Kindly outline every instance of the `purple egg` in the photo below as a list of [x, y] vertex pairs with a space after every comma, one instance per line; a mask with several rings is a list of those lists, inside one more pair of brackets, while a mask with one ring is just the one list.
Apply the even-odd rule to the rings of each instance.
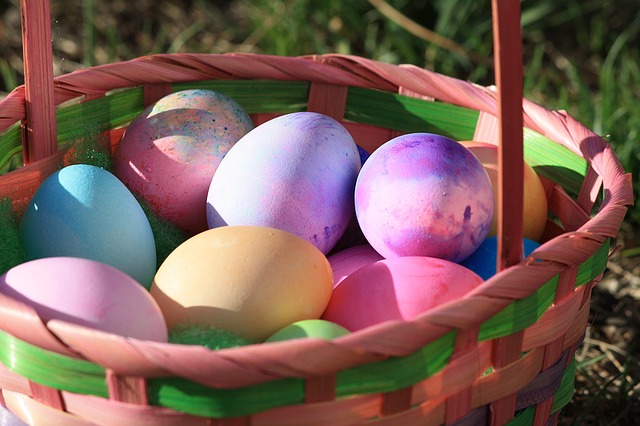
[[494, 211], [491, 181], [481, 162], [463, 145], [449, 138], [440, 135], [425, 133], [414, 133], [400, 136], [390, 140], [374, 151], [362, 168], [356, 183], [355, 198], [356, 215], [363, 233], [373, 248], [386, 258], [401, 256], [430, 256], [460, 262], [474, 252], [484, 239], [489, 231]]
[[357, 147], [352, 137], [342, 124], [332, 118], [322, 114], [310, 112], [301, 112], [283, 115], [268, 121], [253, 129], [233, 146], [221, 162], [211, 181], [207, 198], [206, 212], [209, 228], [231, 225], [247, 225], [271, 227], [292, 233], [310, 242], [325, 254], [333, 248], [345, 232], [353, 215], [355, 182], [362, 166]]

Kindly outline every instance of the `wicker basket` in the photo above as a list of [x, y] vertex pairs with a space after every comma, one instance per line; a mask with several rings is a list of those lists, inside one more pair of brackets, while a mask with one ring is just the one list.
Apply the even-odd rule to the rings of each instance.
[[[360, 146], [371, 151], [392, 137], [412, 131], [433, 131], [460, 140], [486, 140], [500, 146], [499, 273], [462, 299], [432, 310], [411, 321], [386, 322], [334, 340], [305, 339], [211, 351], [205, 348], [140, 341], [56, 321], [43, 322], [32, 309], [0, 293], [0, 384], [2, 400], [11, 411], [30, 424], [99, 425], [349, 425], [353, 424], [408, 425], [554, 424], [560, 409], [572, 399], [574, 378], [574, 353], [587, 327], [591, 290], [605, 272], [611, 240], [617, 233], [632, 199], [630, 175], [625, 174], [609, 144], [563, 112], [551, 111], [522, 99], [518, 2], [494, 1], [497, 88], [479, 86], [408, 65], [395, 66], [353, 56], [335, 55], [292, 57], [240, 54], [166, 54], [90, 68], [53, 78], [50, 73], [49, 33], [37, 29], [49, 21], [46, 1], [23, 2], [26, 82], [0, 102], [0, 158], [11, 152], [22, 152], [27, 164], [0, 177], [0, 196], [10, 198], [18, 213], [43, 179], [62, 165], [65, 151], [76, 139], [105, 138], [115, 146], [125, 126], [149, 103], [172, 91], [190, 88], [211, 88], [239, 100], [257, 125], [277, 115], [300, 110], [319, 111], [342, 121]], [[543, 179], [551, 213], [543, 244], [522, 262], [517, 243], [521, 234], [522, 164], [522, 155]], [[372, 112], [371, 102], [385, 105]]]

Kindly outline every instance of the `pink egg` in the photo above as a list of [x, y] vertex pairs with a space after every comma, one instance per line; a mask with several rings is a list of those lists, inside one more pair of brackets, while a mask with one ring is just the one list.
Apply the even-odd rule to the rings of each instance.
[[128, 126], [114, 153], [114, 173], [133, 192], [149, 203], [156, 214], [173, 223], [191, 235], [208, 229], [205, 208], [208, 187], [220, 162], [232, 146], [253, 127], [250, 117], [236, 101], [220, 93], [208, 90], [184, 90], [167, 95], [149, 107]]
[[329, 256], [328, 259], [332, 268], [334, 277], [334, 288], [345, 278], [352, 273], [361, 268], [384, 258], [369, 245], [360, 245], [341, 250]]
[[363, 267], [352, 273], [334, 288], [331, 298], [322, 318], [336, 323], [351, 331], [355, 331], [389, 320], [411, 320], [422, 313], [439, 305], [462, 297], [483, 282], [482, 278], [466, 268], [456, 263], [442, 259], [418, 256], [408, 256], [380, 260]]
[[356, 183], [355, 196], [356, 217], [367, 240], [385, 259], [396, 256], [430, 256], [458, 262], [462, 261], [475, 251], [489, 231], [493, 217], [494, 205], [491, 181], [481, 162], [462, 144], [443, 136], [425, 133], [414, 133], [397, 137], [385, 143], [371, 155], [363, 166]]
[[166, 342], [168, 338], [167, 326], [159, 307], [148, 291], [127, 274], [109, 265], [89, 259], [69, 257], [49, 257], [31, 261], [15, 266], [0, 277], [0, 292], [5, 294], [34, 308], [38, 314], [45, 322], [54, 319], [61, 320], [128, 337], [154, 341]]

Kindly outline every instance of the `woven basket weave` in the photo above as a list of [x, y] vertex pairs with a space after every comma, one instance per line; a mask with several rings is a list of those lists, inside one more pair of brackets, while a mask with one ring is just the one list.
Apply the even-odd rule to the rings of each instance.
[[[359, 145], [370, 151], [396, 135], [416, 131], [433, 131], [460, 140], [481, 140], [499, 144], [502, 155], [523, 154], [543, 180], [551, 214], [544, 234], [544, 243], [522, 262], [510, 261], [521, 254], [508, 243], [521, 229], [521, 198], [501, 188], [500, 262], [506, 267], [466, 297], [424, 313], [414, 320], [383, 323], [331, 341], [306, 339], [212, 351], [199, 347], [139, 341], [54, 320], [44, 323], [34, 310], [0, 293], [0, 388], [7, 408], [31, 424], [97, 425], [349, 425], [353, 424], [412, 425], [553, 424], [573, 393], [575, 351], [587, 326], [591, 292], [605, 270], [612, 238], [616, 236], [632, 199], [631, 180], [607, 143], [564, 112], [550, 111], [524, 99], [520, 96], [504, 97], [519, 79], [508, 81], [507, 74], [522, 64], [504, 62], [512, 30], [498, 16], [505, 2], [494, 2], [494, 20], [503, 33], [496, 32], [497, 59], [496, 88], [479, 86], [409, 65], [394, 66], [355, 56], [329, 55], [294, 57], [242, 54], [176, 54], [154, 55], [82, 70], [47, 80], [46, 59], [30, 57], [26, 67], [33, 67], [26, 83], [0, 102], [0, 158], [12, 152], [22, 153], [27, 164], [0, 177], [0, 197], [9, 197], [18, 214], [44, 177], [63, 166], [66, 148], [84, 137], [108, 140], [114, 147], [126, 126], [146, 105], [173, 91], [191, 88], [209, 88], [225, 93], [244, 105], [256, 125], [284, 113], [305, 110], [321, 112], [342, 121]], [[500, 171], [503, 185], [522, 185], [520, 162], [505, 156]], [[39, 18], [27, 15], [25, 26], [37, 25]], [[374, 101], [386, 107], [373, 112], [367, 106]], [[24, 42], [37, 44], [37, 34]]]

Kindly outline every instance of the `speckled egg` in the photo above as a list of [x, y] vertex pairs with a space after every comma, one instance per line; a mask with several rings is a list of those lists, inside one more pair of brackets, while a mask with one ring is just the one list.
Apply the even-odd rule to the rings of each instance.
[[462, 297], [483, 282], [482, 278], [466, 268], [456, 263], [442, 259], [422, 256], [406, 256], [380, 260], [363, 267], [352, 273], [334, 288], [331, 298], [322, 318], [340, 325], [353, 332], [389, 320], [411, 320], [426, 311], [442, 304]]
[[65, 256], [87, 258], [108, 264], [125, 272], [147, 288], [151, 285], [156, 269], [156, 249], [154, 236], [146, 215], [138, 202], [126, 186], [111, 173], [96, 166], [78, 164], [65, 167], [49, 176], [39, 187], [26, 208], [20, 223], [20, 237], [28, 259]]
[[209, 184], [220, 162], [232, 146], [253, 127], [253, 123], [244, 109], [234, 100], [220, 93], [210, 90], [194, 89], [180, 91], [167, 95], [146, 109], [129, 124], [116, 149], [114, 156], [114, 172], [133, 192], [149, 203], [156, 214], [162, 218], [170, 221], [190, 235], [207, 229], [205, 206]]
[[211, 182], [207, 200], [207, 215], [209, 227], [213, 228], [228, 225], [250, 225], [271, 227], [290, 232], [312, 243], [325, 254], [331, 250], [344, 233], [353, 215], [354, 207], [353, 193], [361, 162], [357, 146], [348, 131], [337, 121], [325, 115], [312, 112], [302, 112], [283, 115], [261, 124], [236, 143], [220, 164]]
[[426, 133], [414, 133], [397, 137], [385, 143], [372, 154], [363, 166], [356, 183], [355, 196], [356, 215], [363, 233], [373, 248], [386, 258], [401, 256], [429, 256], [459, 262], [469, 256], [481, 243], [489, 231], [493, 216], [494, 204], [490, 179], [480, 161], [461, 144], [447, 137]]
[[252, 341], [262, 341], [283, 327], [300, 320], [320, 318], [328, 302], [333, 286], [332, 272], [328, 260], [317, 248], [307, 241], [290, 233], [273, 228], [253, 226], [225, 226], [205, 231], [190, 238], [174, 250], [159, 268], [150, 291], [162, 310], [170, 329], [180, 325], [205, 326], [229, 331]]
[[167, 327], [160, 309], [151, 295], [132, 278], [123, 272], [106, 264], [89, 259], [70, 257], [49, 257], [26, 262], [14, 267], [0, 277], [0, 292], [33, 307], [45, 322], [54, 319], [61, 320], [99, 330], [139, 339], [166, 342], [168, 338]]

